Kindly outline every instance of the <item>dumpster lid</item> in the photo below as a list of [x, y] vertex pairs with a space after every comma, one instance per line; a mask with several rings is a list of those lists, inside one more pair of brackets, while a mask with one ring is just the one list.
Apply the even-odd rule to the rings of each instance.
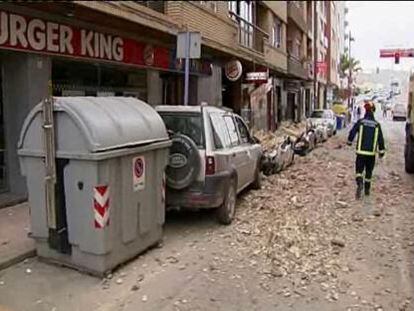
[[[54, 97], [54, 112], [66, 112], [83, 134], [88, 146], [89, 152], [99, 152], [162, 141], [169, 139], [164, 123], [158, 114], [151, 106], [140, 100], [130, 97]], [[42, 104], [40, 103], [33, 109], [27, 117], [23, 125], [18, 145], [18, 148], [22, 148], [27, 131], [31, 123], [38, 113], [42, 113]]]

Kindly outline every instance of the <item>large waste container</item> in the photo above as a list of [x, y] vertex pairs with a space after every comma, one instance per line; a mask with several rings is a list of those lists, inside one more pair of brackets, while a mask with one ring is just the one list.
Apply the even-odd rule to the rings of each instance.
[[[31, 210], [31, 220], [32, 236], [36, 241], [37, 256], [101, 275], [138, 254], [161, 239], [165, 213], [164, 198], [164, 170], [168, 160], [168, 148], [171, 144], [163, 121], [153, 108], [142, 101], [133, 98], [121, 97], [58, 97], [53, 100], [49, 113], [53, 116], [53, 144], [55, 151], [52, 163], [47, 155], [51, 151], [46, 148], [50, 129], [44, 103], [37, 105], [28, 115], [23, 125], [18, 146], [22, 174], [26, 176]], [[53, 190], [47, 185], [50, 178], [45, 167], [49, 162], [55, 165], [55, 181]], [[51, 199], [50, 192], [55, 192]]]

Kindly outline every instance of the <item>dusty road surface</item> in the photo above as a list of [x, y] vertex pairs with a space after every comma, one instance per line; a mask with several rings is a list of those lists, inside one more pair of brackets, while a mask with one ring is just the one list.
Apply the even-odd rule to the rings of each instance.
[[386, 157], [376, 166], [372, 197], [359, 202], [354, 201], [354, 149], [346, 146], [343, 134], [333, 138], [304, 158], [296, 158], [296, 164], [281, 174], [266, 178], [262, 190], [246, 192], [239, 198], [236, 221], [230, 226], [217, 225], [211, 212], [169, 214], [167, 220], [165, 238], [162, 247], [153, 249], [124, 266], [104, 280], [81, 274], [72, 270], [42, 263], [35, 258], [0, 272], [0, 306], [13, 310], [217, 310], [319, 310], [387, 310], [394, 311], [413, 310], [413, 290], [410, 272], [414, 272], [414, 178], [403, 173], [403, 124], [389, 121], [383, 125], [389, 151]]

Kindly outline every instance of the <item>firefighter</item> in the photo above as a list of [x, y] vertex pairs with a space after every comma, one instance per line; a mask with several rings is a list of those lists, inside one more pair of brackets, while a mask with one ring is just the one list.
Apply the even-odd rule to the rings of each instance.
[[347, 144], [352, 146], [352, 142], [358, 133], [356, 153], [356, 184], [357, 182], [356, 198], [360, 200], [362, 193], [363, 189], [366, 196], [370, 195], [372, 173], [375, 165], [375, 157], [377, 150], [381, 159], [385, 154], [384, 140], [380, 124], [375, 120], [374, 115], [375, 107], [371, 102], [366, 101], [364, 106], [365, 110], [364, 118], [360, 119], [353, 127], [349, 134]]

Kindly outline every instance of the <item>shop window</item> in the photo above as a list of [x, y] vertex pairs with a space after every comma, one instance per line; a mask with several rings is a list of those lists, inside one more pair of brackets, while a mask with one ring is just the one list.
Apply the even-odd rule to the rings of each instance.
[[145, 70], [134, 69], [118, 66], [111, 66], [99, 64], [94, 64], [83, 62], [69, 61], [57, 59], [52, 61], [52, 70], [53, 96], [131, 96], [147, 101], [147, 93], [146, 89], [147, 79]]

